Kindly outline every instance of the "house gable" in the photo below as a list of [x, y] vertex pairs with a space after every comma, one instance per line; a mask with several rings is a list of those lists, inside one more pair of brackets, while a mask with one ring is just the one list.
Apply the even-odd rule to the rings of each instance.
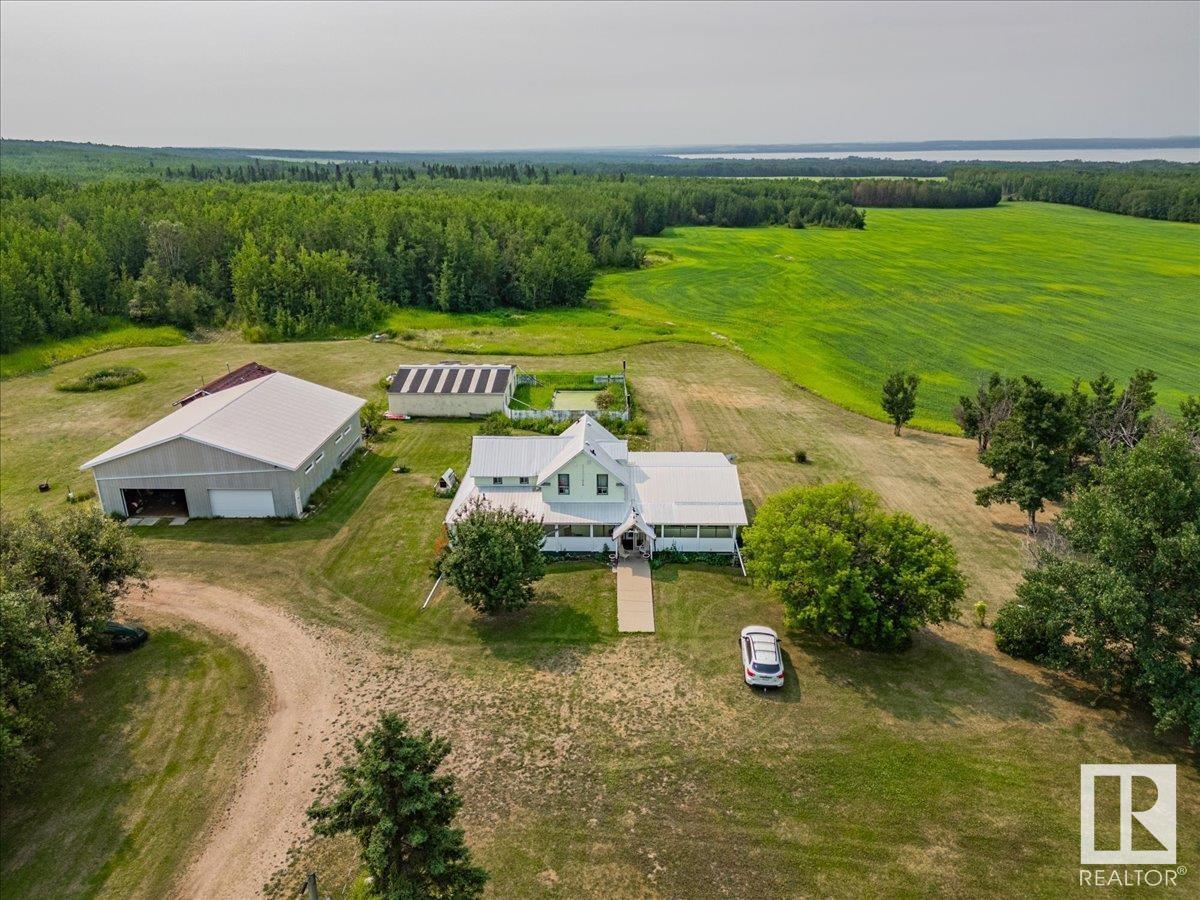
[[[628, 495], [628, 476], [621, 467], [607, 459], [602, 460], [586, 449], [578, 452], [564, 463], [559, 464], [539, 480], [543, 500], [549, 504], [558, 501], [573, 502], [597, 501], [602, 502], [624, 502]], [[559, 494], [559, 475], [567, 475], [570, 494]], [[607, 494], [599, 494], [597, 485], [607, 478]], [[596, 477], [604, 475], [604, 480]]]

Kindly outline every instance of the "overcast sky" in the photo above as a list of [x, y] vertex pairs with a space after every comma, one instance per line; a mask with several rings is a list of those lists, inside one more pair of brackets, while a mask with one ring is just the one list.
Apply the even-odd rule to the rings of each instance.
[[517, 148], [732, 143], [1167, 135], [1200, 133], [1200, 2], [1080, 3], [636, 3], [265, 3], [3, 3], [0, 15], [0, 134], [8, 138], [62, 139], [134, 145], [221, 146], [372, 150]]

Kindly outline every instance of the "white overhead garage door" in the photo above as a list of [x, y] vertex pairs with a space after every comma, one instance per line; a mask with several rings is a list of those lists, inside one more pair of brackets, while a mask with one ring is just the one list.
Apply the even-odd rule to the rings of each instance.
[[275, 515], [273, 495], [269, 490], [214, 490], [209, 491], [212, 515], [218, 517], [271, 517]]

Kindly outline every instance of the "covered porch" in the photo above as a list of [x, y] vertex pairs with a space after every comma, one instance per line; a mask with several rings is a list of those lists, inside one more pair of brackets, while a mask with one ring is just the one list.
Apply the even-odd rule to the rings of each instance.
[[612, 538], [616, 544], [618, 556], [623, 559], [633, 557], [648, 559], [652, 557], [654, 548], [655, 530], [647, 524], [635, 506], [624, 521], [612, 532]]

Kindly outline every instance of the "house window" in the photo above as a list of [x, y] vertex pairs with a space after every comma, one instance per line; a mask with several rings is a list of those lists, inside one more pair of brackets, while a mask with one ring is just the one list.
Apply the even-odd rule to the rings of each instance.
[[598, 473], [596, 476], [596, 494], [599, 496], [603, 496], [608, 494], [608, 474]]
[[556, 536], [557, 532], [557, 526], [553, 524], [548, 525], [543, 525], [543, 532], [545, 537], [552, 538]]
[[601, 538], [605, 538], [611, 540], [611, 536], [618, 526], [615, 524], [608, 524], [604, 525], [592, 525], [592, 537]]
[[662, 536], [669, 538], [695, 538], [697, 535], [697, 526], [689, 525], [667, 525], [663, 527], [664, 532]]
[[304, 470], [304, 474], [308, 474], [312, 472], [316, 463], [310, 463]]
[[527, 476], [520, 476], [519, 479], [519, 484], [524, 485], [530, 485], [530, 478]]
[[559, 537], [586, 538], [590, 536], [590, 526], [586, 524], [565, 524], [559, 526]]
[[502, 485], [504, 481], [503, 477], [492, 477], [491, 481], [493, 485]]
[[557, 490], [559, 495], [570, 495], [570, 476], [566, 473], [560, 473], [557, 477]]
[[728, 538], [731, 536], [729, 526], [699, 526], [699, 538]]
[[319, 463], [325, 456], [324, 450], [313, 460], [313, 464]]

